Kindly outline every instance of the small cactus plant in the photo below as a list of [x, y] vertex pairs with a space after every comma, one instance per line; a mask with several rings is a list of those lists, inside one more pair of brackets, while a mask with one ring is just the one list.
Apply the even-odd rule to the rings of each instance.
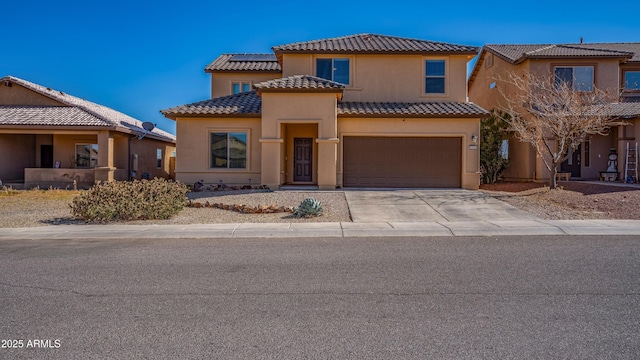
[[298, 218], [306, 217], [319, 216], [323, 213], [322, 207], [319, 201], [313, 198], [306, 198], [301, 202], [299, 206], [294, 208], [292, 215]]

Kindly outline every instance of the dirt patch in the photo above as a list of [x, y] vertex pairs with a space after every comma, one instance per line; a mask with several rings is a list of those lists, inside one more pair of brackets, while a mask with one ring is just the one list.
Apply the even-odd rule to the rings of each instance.
[[571, 181], [569, 182], [559, 182], [559, 189], [551, 190], [545, 184], [529, 182], [525, 183], [502, 183], [481, 185], [481, 190], [520, 209], [530, 212], [544, 219], [564, 219], [568, 220], [585, 219], [640, 219], [640, 186], [618, 186], [603, 184]]

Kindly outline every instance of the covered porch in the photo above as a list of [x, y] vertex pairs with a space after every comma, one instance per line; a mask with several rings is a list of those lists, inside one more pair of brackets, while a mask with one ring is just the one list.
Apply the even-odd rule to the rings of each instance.
[[21, 185], [25, 188], [32, 188], [37, 186], [43, 188], [53, 187], [60, 188], [86, 188], [91, 186], [97, 181], [126, 180], [128, 176], [128, 137], [119, 135], [110, 130], [81, 131], [9, 129], [1, 129], [0, 134], [0, 153], [7, 154], [0, 164], [0, 179], [3, 183]]

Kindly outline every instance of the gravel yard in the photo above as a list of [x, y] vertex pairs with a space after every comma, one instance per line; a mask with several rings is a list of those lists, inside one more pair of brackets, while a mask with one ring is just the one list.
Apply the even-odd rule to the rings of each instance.
[[528, 182], [524, 183], [503, 183], [482, 185], [480, 189], [489, 195], [506, 202], [518, 208], [534, 214], [543, 219], [558, 220], [603, 219], [640, 219], [640, 187], [606, 185], [606, 183], [590, 183], [575, 181], [569, 182], [559, 182], [558, 189], [551, 191], [545, 184]]
[[[312, 197], [320, 201], [323, 208], [323, 215], [315, 218], [300, 219], [292, 217], [290, 213], [256, 214], [244, 214], [233, 211], [211, 208], [199, 208], [187, 207], [174, 218], [167, 220], [130, 221], [126, 224], [196, 224], [219, 223], [240, 223], [251, 222], [255, 223], [278, 222], [351, 222], [350, 215], [347, 203], [343, 191], [282, 191], [240, 190], [238, 191], [214, 192], [205, 191], [188, 193], [188, 197], [194, 201], [216, 203], [258, 206], [265, 205], [273, 205], [289, 207], [298, 206], [306, 197]], [[84, 222], [73, 218], [71, 214], [69, 204], [79, 192], [63, 190], [20, 190], [18, 191], [0, 191], [0, 228], [13, 227], [28, 227], [67, 224], [83, 224]]]
[[[534, 183], [506, 183], [482, 185], [481, 191], [521, 209], [532, 213], [544, 219], [640, 219], [640, 187], [626, 187], [576, 182], [560, 182], [561, 189], [550, 191], [544, 184]], [[177, 217], [167, 220], [133, 221], [126, 224], [179, 224], [297, 222], [351, 222], [348, 206], [343, 191], [276, 191], [243, 190], [222, 192], [197, 192], [188, 194], [189, 198], [202, 204], [206, 202], [230, 205], [247, 205], [254, 206], [273, 205], [291, 207], [299, 205], [302, 200], [312, 196], [321, 202], [324, 212], [320, 217], [304, 219], [293, 218], [290, 213], [258, 214], [244, 214], [233, 211], [211, 208], [201, 208], [187, 207]], [[72, 218], [70, 211], [69, 204], [78, 191], [56, 190], [26, 190], [14, 191], [0, 190], [0, 228], [28, 227], [67, 224], [82, 224], [85, 222]]]

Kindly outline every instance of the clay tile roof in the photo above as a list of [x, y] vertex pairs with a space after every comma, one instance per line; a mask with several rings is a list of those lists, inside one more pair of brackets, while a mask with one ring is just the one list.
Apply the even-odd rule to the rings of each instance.
[[601, 114], [608, 115], [614, 117], [627, 118], [631, 118], [640, 117], [640, 102], [623, 102], [621, 103], [612, 103], [605, 105], [601, 107], [597, 107], [597, 112]]
[[163, 115], [174, 120], [179, 116], [217, 115], [236, 116], [259, 116], [261, 112], [261, 100], [255, 91], [251, 91], [207, 100], [190, 104], [175, 107], [160, 111]]
[[338, 104], [338, 115], [347, 116], [405, 116], [428, 117], [478, 117], [487, 115], [488, 112], [476, 104], [468, 102], [433, 102], [411, 103], [362, 102], [343, 102]]
[[479, 49], [478, 47], [415, 39], [381, 35], [377, 34], [359, 34], [355, 35], [286, 44], [273, 47], [272, 50], [276, 53], [390, 53], [444, 53], [477, 54]]
[[[23, 106], [21, 118], [24, 122], [28, 116], [32, 116], [32, 120], [39, 117], [40, 121], [46, 119], [45, 114], [48, 113], [57, 116], [58, 123], [51, 122], [36, 125], [62, 125], [95, 126], [108, 126], [120, 131], [133, 133], [137, 135], [145, 134], [148, 137], [152, 137], [162, 141], [175, 142], [175, 136], [155, 127], [150, 133], [143, 129], [141, 121], [108, 107], [80, 98], [12, 76], [5, 76], [0, 81], [14, 83], [24, 87], [42, 95], [62, 103], [61, 109], [50, 109], [56, 107], [43, 107]], [[75, 117], [73, 124], [69, 123], [62, 123], [60, 117], [64, 112]], [[5, 111], [12, 111], [15, 115], [19, 111], [15, 108], [11, 110], [5, 108]], [[0, 121], [0, 125], [7, 125], [9, 124]], [[86, 115], [79, 115], [79, 112], [84, 112]], [[37, 110], [42, 113], [36, 116]], [[69, 107], [75, 109], [70, 111]]]
[[287, 77], [271, 80], [259, 83], [253, 85], [257, 91], [274, 90], [274, 91], [283, 90], [305, 90], [310, 91], [323, 90], [334, 91], [332, 90], [341, 91], [346, 85], [332, 81], [313, 76], [305, 75], [295, 75]]
[[527, 59], [545, 58], [626, 58], [631, 62], [640, 61], [640, 43], [595, 43], [591, 44], [584, 43], [582, 44], [526, 44], [516, 45], [512, 44], [494, 45], [485, 45], [486, 48], [507, 61], [514, 63], [519, 63]]
[[53, 126], [101, 126], [108, 127], [113, 125], [109, 122], [105, 121], [91, 114], [74, 107], [64, 106], [25, 106], [8, 105], [4, 106], [0, 106], [0, 125], [30, 125]]
[[207, 72], [215, 72], [219, 71], [223, 72], [232, 71], [272, 72], [281, 72], [281, 68], [274, 54], [222, 54], [204, 69]]

